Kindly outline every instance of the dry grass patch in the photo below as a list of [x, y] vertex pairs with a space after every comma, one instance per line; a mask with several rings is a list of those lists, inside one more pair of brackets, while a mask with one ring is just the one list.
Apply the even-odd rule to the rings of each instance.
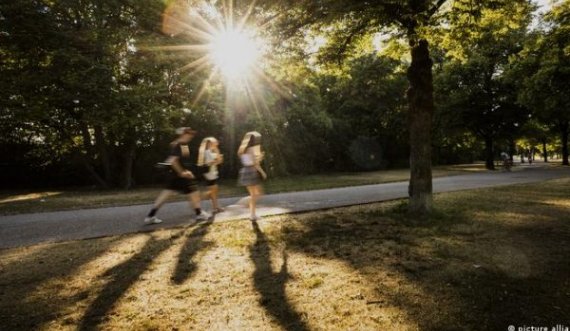
[[511, 324], [544, 325], [566, 323], [570, 309], [570, 267], [567, 262], [570, 251], [570, 205], [570, 178], [545, 183], [442, 194], [436, 197], [437, 210], [429, 219], [419, 220], [407, 215], [402, 201], [338, 209], [329, 211], [271, 218], [258, 223], [240, 222], [214, 224], [201, 223], [185, 229], [163, 230], [151, 233], [37, 246], [0, 251], [0, 325], [6, 330], [86, 330], [90, 329], [183, 330], [462, 330], [478, 329], [502, 330]]

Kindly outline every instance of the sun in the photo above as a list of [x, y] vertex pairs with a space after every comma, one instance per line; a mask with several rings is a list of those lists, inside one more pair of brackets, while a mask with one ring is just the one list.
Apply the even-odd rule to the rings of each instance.
[[227, 80], [234, 80], [247, 77], [252, 71], [259, 60], [261, 53], [261, 48], [260, 44], [255, 38], [253, 33], [249, 31], [233, 29], [227, 29], [215, 34], [210, 45], [209, 54], [210, 60], [220, 71]]
[[274, 64], [269, 53], [270, 45], [267, 41], [267, 36], [264, 28], [269, 23], [256, 21], [253, 16], [256, 0], [251, 0], [248, 6], [244, 1], [238, 9], [235, 5], [236, 0], [211, 0], [203, 1], [173, 0], [163, 13], [162, 32], [167, 35], [185, 38], [191, 43], [166, 46], [150, 46], [150, 50], [171, 51], [180, 52], [184, 56], [188, 56], [189, 62], [177, 70], [189, 77], [197, 73], [207, 73], [206, 78], [202, 78], [201, 87], [195, 91], [192, 103], [194, 106], [208, 91], [210, 86], [220, 81], [225, 84], [226, 92], [237, 93], [246, 93], [248, 98], [254, 99], [255, 103], [264, 103], [263, 96], [260, 91], [270, 89], [283, 96], [289, 96], [289, 91], [275, 81], [267, 73]]

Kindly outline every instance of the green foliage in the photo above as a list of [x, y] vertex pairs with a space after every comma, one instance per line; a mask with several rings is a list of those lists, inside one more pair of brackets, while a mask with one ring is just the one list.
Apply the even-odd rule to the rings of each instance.
[[[531, 20], [532, 7], [525, 1], [513, 1], [500, 6], [480, 7], [476, 20], [464, 15], [451, 15], [447, 31], [438, 31], [442, 46], [449, 59], [442, 67], [436, 78], [436, 99], [439, 107], [438, 116], [453, 129], [464, 128], [486, 143], [486, 158], [488, 167], [492, 168], [495, 155], [494, 144], [499, 139], [514, 140], [520, 129], [528, 118], [528, 110], [517, 103], [517, 92], [515, 79], [513, 79], [512, 58], [519, 55], [526, 37], [527, 27]], [[464, 26], [469, 26], [469, 30], [464, 30]]]
[[553, 8], [551, 12], [545, 14], [543, 18], [544, 23], [543, 30], [540, 30], [528, 39], [523, 52], [517, 63], [517, 75], [519, 79], [519, 101], [526, 105], [534, 111], [534, 116], [542, 123], [560, 134], [562, 143], [564, 163], [568, 165], [568, 148], [567, 144], [570, 124], [570, 99], [568, 85], [570, 78], [570, 5], [569, 1], [564, 1]]
[[[5, 152], [0, 158], [4, 178], [27, 185], [59, 183], [91, 184], [126, 187], [153, 181], [152, 165], [163, 158], [174, 128], [186, 124], [201, 131], [194, 144], [207, 135], [219, 136], [226, 161], [221, 170], [225, 177], [236, 175], [239, 164], [235, 154], [242, 134], [252, 129], [263, 132], [267, 167], [272, 176], [333, 170], [375, 169], [408, 165], [410, 148], [406, 69], [411, 63], [410, 45], [421, 38], [429, 40], [434, 73], [436, 107], [432, 131], [435, 163], [470, 162], [482, 156], [481, 149], [487, 141], [487, 158], [492, 158], [495, 146], [514, 148], [516, 141], [529, 146], [547, 141], [549, 149], [560, 145], [568, 135], [570, 118], [568, 84], [570, 77], [570, 3], [565, 0], [544, 16], [538, 30], [528, 31], [534, 6], [527, 0], [378, 1], [264, 1], [256, 4], [254, 12], [272, 49], [264, 68], [277, 88], [260, 79], [249, 88], [227, 85], [214, 78], [199, 101], [194, 102], [209, 72], [190, 73], [179, 69], [195, 59], [192, 55], [156, 50], [153, 46], [178, 45], [194, 42], [188, 35], [166, 36], [159, 30], [166, 2], [153, 0], [55, 1], [23, 0], [0, 3], [0, 144]], [[249, 10], [242, 1], [234, 7], [237, 17]], [[223, 11], [224, 1], [215, 3]]]

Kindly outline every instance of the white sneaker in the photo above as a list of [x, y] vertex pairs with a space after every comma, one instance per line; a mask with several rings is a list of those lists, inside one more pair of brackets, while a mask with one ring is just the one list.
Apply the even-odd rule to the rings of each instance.
[[202, 211], [200, 215], [196, 215], [195, 219], [198, 221], [206, 220], [210, 219], [211, 215], [208, 213], [204, 211]]
[[147, 217], [144, 219], [144, 223], [148, 225], [153, 224], [157, 224], [162, 223], [162, 220], [154, 216], [152, 217]]
[[250, 221], [255, 221], [253, 222], [261, 220], [261, 218], [259, 216], [255, 215], [251, 216], [250, 217]]

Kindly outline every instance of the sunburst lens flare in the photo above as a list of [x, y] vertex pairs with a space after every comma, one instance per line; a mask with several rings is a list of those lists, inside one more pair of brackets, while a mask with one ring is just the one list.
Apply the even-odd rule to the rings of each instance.
[[210, 46], [210, 56], [211, 60], [220, 70], [226, 79], [234, 80], [251, 74], [254, 67], [260, 56], [260, 46], [251, 33], [232, 29], [219, 32], [215, 35]]
[[188, 44], [148, 47], [149, 50], [175, 51], [179, 54], [188, 56], [189, 63], [182, 66], [179, 70], [189, 76], [199, 73], [205, 73], [208, 78], [203, 81], [202, 87], [195, 96], [193, 104], [197, 103], [207, 91], [211, 83], [220, 81], [225, 82], [226, 92], [247, 93], [254, 103], [262, 96], [257, 94], [263, 86], [275, 89], [278, 93], [283, 94], [283, 89], [266, 74], [265, 70], [270, 67], [267, 56], [268, 48], [262, 37], [263, 33], [251, 18], [254, 11], [254, 0], [246, 7], [242, 6], [238, 10], [234, 10], [233, 0], [218, 1], [214, 0], [203, 1], [199, 0], [171, 0], [170, 4], [164, 12], [162, 30], [166, 34], [177, 37], [178, 42], [188, 42]]

